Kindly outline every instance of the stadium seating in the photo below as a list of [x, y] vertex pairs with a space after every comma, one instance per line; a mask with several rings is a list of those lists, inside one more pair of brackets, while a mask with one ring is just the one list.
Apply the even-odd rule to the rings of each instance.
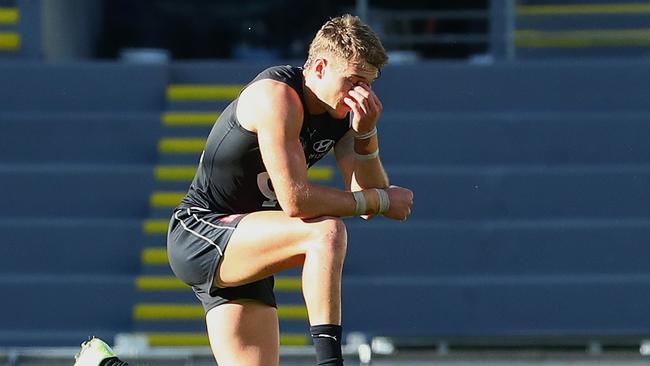
[[1, 211], [0, 224], [3, 252], [0, 271], [0, 291], [3, 295], [0, 335], [0, 344], [12, 346], [74, 345], [91, 335], [111, 337], [118, 332], [131, 329], [131, 313], [135, 296], [134, 277], [140, 271], [139, 258], [142, 245], [142, 218], [147, 214], [149, 193], [154, 181], [155, 148], [161, 132], [159, 120], [167, 74], [165, 68], [103, 63], [50, 65], [34, 62], [5, 62], [0, 65], [0, 78], [7, 87], [0, 88], [0, 144], [2, 151], [0, 162]]
[[[649, 108], [647, 86], [650, 75], [646, 62], [526, 63], [483, 66], [449, 63], [430, 63], [388, 66], [374, 87], [386, 106], [380, 126], [382, 159], [393, 183], [414, 189], [416, 198], [412, 217], [407, 222], [347, 220], [350, 240], [344, 275], [345, 330], [400, 337], [615, 336], [632, 336], [650, 333], [645, 317], [650, 277], [645, 262], [650, 222], [646, 205], [650, 198]], [[0, 63], [0, 78], [13, 88], [0, 88], [0, 244], [3, 249], [0, 259], [0, 345], [73, 345], [91, 333], [109, 338], [119, 332], [144, 332], [153, 345], [193, 345], [206, 343], [201, 310], [189, 289], [173, 278], [166, 262], [164, 236], [170, 211], [187, 188], [210, 125], [232, 94], [265, 66], [225, 62], [181, 63], [148, 66], [114, 63], [48, 65], [7, 61]], [[306, 323], [297, 271], [277, 277], [284, 344], [305, 344]], [[309, 173], [313, 181], [341, 186], [331, 156]]]

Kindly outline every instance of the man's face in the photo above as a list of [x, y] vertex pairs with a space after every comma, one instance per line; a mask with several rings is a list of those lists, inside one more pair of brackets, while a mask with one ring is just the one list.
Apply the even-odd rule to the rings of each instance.
[[367, 63], [351, 63], [343, 61], [337, 62], [331, 59], [323, 63], [320, 75], [321, 75], [318, 91], [318, 97], [324, 104], [329, 114], [333, 117], [339, 119], [345, 118], [350, 110], [349, 106], [345, 104], [344, 98], [350, 98], [349, 92], [352, 88], [361, 83], [370, 86], [378, 75], [378, 69]]

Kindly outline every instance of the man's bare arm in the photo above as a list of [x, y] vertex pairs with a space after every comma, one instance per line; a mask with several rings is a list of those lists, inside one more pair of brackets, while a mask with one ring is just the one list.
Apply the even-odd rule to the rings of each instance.
[[[237, 116], [244, 127], [257, 133], [261, 154], [273, 185], [276, 196], [284, 211], [291, 217], [310, 218], [324, 216], [336, 216], [340, 217], [353, 216], [356, 210], [356, 202], [351, 192], [313, 184], [308, 180], [307, 167], [299, 137], [304, 112], [299, 97], [294, 90], [285, 84], [270, 80], [263, 80], [249, 86], [241, 95], [238, 104]], [[366, 214], [374, 214], [379, 206], [377, 193], [371, 190], [363, 193], [367, 203]]]
[[351, 131], [336, 145], [336, 153], [337, 161], [346, 181], [347, 186], [354, 190], [366, 188], [384, 188], [389, 186], [389, 180], [379, 158], [379, 144], [376, 126], [383, 109], [381, 101], [368, 84], [361, 82], [351, 89], [344, 101], [351, 108]]
[[[361, 160], [356, 157], [359, 151], [369, 154], [378, 149], [378, 143], [376, 135], [370, 139], [354, 141], [354, 131], [350, 131], [335, 145], [335, 154], [338, 166], [347, 187], [352, 190], [358, 190], [372, 188], [385, 188], [389, 186], [389, 179], [384, 169], [379, 156], [375, 158], [366, 160]], [[356, 147], [361, 144], [365, 145], [361, 147]]]

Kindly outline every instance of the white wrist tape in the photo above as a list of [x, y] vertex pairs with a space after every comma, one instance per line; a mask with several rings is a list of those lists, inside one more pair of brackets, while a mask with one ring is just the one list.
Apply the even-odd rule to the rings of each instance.
[[372, 153], [368, 154], [360, 154], [355, 151], [355, 158], [358, 160], [366, 161], [367, 160], [371, 160], [377, 158], [379, 154], [379, 148]]
[[383, 189], [374, 189], [377, 191], [379, 199], [379, 210], [378, 214], [380, 215], [384, 213], [389, 210], [390, 204], [390, 200], [387, 192]]
[[365, 133], [361, 134], [355, 134], [355, 139], [360, 139], [360, 140], [369, 138], [376, 135], [377, 133], [377, 129], [375, 126], [373, 129]]
[[367, 206], [365, 197], [362, 192], [363, 191], [354, 191], [356, 192], [352, 192], [355, 200], [356, 202], [356, 206], [354, 216], [358, 216], [362, 215], [366, 213]]

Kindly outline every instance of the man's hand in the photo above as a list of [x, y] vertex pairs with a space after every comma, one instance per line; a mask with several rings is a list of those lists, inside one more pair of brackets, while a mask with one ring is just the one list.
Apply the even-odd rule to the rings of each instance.
[[350, 107], [353, 113], [351, 124], [353, 130], [358, 133], [362, 134], [371, 131], [376, 125], [381, 113], [383, 106], [380, 100], [367, 84], [363, 83], [359, 83], [349, 91], [348, 96], [344, 98], [344, 102]]
[[411, 213], [411, 209], [413, 202], [413, 192], [408, 189], [396, 186], [391, 186], [385, 189], [389, 196], [390, 204], [389, 208], [383, 215], [388, 218], [402, 221], [406, 220]]

